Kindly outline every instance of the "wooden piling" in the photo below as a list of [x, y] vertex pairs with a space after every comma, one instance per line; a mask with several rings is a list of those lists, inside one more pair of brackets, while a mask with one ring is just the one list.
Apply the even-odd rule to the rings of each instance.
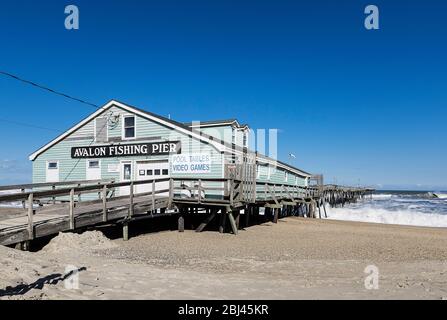
[[181, 233], [183, 233], [185, 229], [185, 221], [184, 214], [185, 210], [183, 207], [180, 211], [180, 213], [178, 219], [178, 231]]
[[273, 219], [273, 223], [276, 223], [274, 224], [278, 223], [279, 214], [280, 210], [280, 208], [276, 208], [272, 210], [274, 211]]
[[33, 217], [34, 213], [33, 202], [34, 204], [33, 197], [33, 193], [31, 193], [28, 198], [28, 232], [29, 240], [35, 239], [34, 238], [34, 230]]
[[234, 235], [238, 235], [238, 229], [233, 215], [232, 211], [228, 211], [227, 214], [229, 219], [230, 225], [232, 229]]
[[222, 210], [221, 212], [219, 228], [219, 232], [221, 233], [225, 233], [226, 229], [226, 223], [227, 215], [225, 211], [226, 210]]
[[129, 229], [128, 222], [124, 222], [123, 225], [123, 239], [124, 241], [128, 241], [129, 239]]

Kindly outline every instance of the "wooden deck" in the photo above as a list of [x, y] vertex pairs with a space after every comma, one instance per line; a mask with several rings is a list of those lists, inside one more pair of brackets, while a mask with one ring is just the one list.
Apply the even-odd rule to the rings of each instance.
[[[225, 232], [225, 223], [228, 217], [233, 234], [237, 234], [242, 210], [247, 221], [252, 215], [259, 215], [261, 207], [274, 223], [282, 215], [301, 215], [315, 218], [317, 214], [321, 217], [325, 208], [324, 203], [328, 202], [332, 205], [353, 201], [371, 191], [367, 189], [344, 188], [336, 186], [328, 186], [324, 188], [311, 188], [239, 181], [234, 179], [174, 179], [173, 178], [119, 183], [110, 180], [96, 181], [80, 181], [52, 184], [41, 184], [0, 187], [0, 190], [21, 190], [13, 193], [0, 195], [0, 204], [8, 201], [23, 202], [22, 214], [9, 215], [5, 217], [0, 216], [0, 245], [20, 244], [64, 231], [69, 231], [106, 224], [123, 224], [123, 239], [128, 240], [128, 222], [177, 214], [179, 231], [184, 231], [184, 218], [192, 212], [208, 212], [207, 218], [196, 231], [202, 231], [215, 217], [220, 217], [220, 231]], [[130, 192], [128, 196], [114, 197], [115, 189], [121, 187], [129, 187]], [[152, 192], [134, 194], [136, 186], [144, 184], [150, 185]], [[98, 194], [98, 200], [81, 201], [81, 196], [85, 194]], [[218, 182], [224, 187], [218, 188], [204, 188], [202, 183]], [[156, 183], [169, 182], [169, 189], [157, 190]], [[208, 194], [214, 191], [222, 192], [222, 198], [209, 198]]]

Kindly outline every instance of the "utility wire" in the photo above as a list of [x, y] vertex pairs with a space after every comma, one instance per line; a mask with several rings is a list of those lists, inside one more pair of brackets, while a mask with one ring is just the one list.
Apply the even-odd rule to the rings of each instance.
[[[18, 81], [35, 87], [49, 92], [63, 97], [76, 101], [94, 108], [99, 110], [101, 107], [95, 104], [69, 95], [55, 90], [50, 88], [43, 85], [38, 84], [32, 81], [24, 79], [16, 75], [0, 70], [0, 75], [11, 78]], [[53, 129], [34, 125], [26, 123], [0, 118], [0, 122], [8, 123], [21, 126], [39, 129], [44, 130], [59, 132], [64, 132], [61, 130]]]
[[55, 90], [47, 87], [28, 80], [22, 78], [13, 74], [3, 71], [0, 70], [0, 74], [11, 78], [16, 80], [33, 86], [50, 92], [57, 95], [76, 101], [84, 104], [88, 105], [97, 109], [100, 109], [101, 107], [95, 104], [69, 95]]
[[[0, 70], [0, 74], [21, 82], [25, 83], [57, 95], [73, 100], [92, 107], [96, 109], [103, 109], [100, 106], [78, 98], [73, 97], [69, 95], [55, 90], [39, 84], [33, 82], [22, 78], [7, 72]], [[12, 123], [19, 125], [31, 127], [48, 130], [62, 132], [59, 130], [51, 129], [23, 123], [21, 123], [0, 118], [0, 121]], [[76, 163], [71, 169], [69, 173], [65, 178], [65, 182], [68, 179], [74, 170], [79, 164], [81, 159], [79, 159]], [[98, 134], [102, 133], [108, 124], [107, 120], [104, 126], [99, 130]], [[89, 145], [90, 146], [95, 142], [94, 138]]]

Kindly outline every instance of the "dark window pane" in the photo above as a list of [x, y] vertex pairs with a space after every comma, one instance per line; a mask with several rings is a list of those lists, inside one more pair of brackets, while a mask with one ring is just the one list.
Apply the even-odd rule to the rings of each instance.
[[163, 169], [162, 171], [162, 175], [168, 175], [169, 173], [168, 169]]
[[153, 170], [147, 170], [147, 174], [148, 176], [152, 176], [153, 174]]
[[133, 117], [129, 117], [125, 118], [125, 128], [132, 127], [136, 126], [135, 125], [135, 118]]
[[135, 137], [135, 128], [126, 128], [125, 131], [125, 138], [131, 138]]
[[160, 175], [161, 171], [160, 169], [156, 169], [154, 173], [154, 175], [157, 175], [155, 176]]
[[93, 168], [99, 168], [99, 161], [89, 161], [89, 168], [95, 169]]
[[123, 176], [124, 180], [130, 180], [131, 178], [131, 167], [130, 163], [129, 165], [125, 164], [127, 165], [124, 165], [124, 169]]
[[56, 162], [49, 162], [48, 165], [48, 169], [57, 169], [58, 167], [58, 163]]

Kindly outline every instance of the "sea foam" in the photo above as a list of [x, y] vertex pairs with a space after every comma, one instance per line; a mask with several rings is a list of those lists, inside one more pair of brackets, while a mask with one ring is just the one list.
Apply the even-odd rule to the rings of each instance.
[[447, 227], [447, 215], [444, 210], [446, 205], [444, 200], [436, 202], [432, 201], [421, 201], [415, 200], [402, 203], [401, 199], [396, 199], [387, 201], [379, 200], [374, 200], [364, 201], [360, 204], [348, 205], [343, 208], [333, 208], [327, 207], [328, 219], [377, 223], [418, 226], [437, 227]]

